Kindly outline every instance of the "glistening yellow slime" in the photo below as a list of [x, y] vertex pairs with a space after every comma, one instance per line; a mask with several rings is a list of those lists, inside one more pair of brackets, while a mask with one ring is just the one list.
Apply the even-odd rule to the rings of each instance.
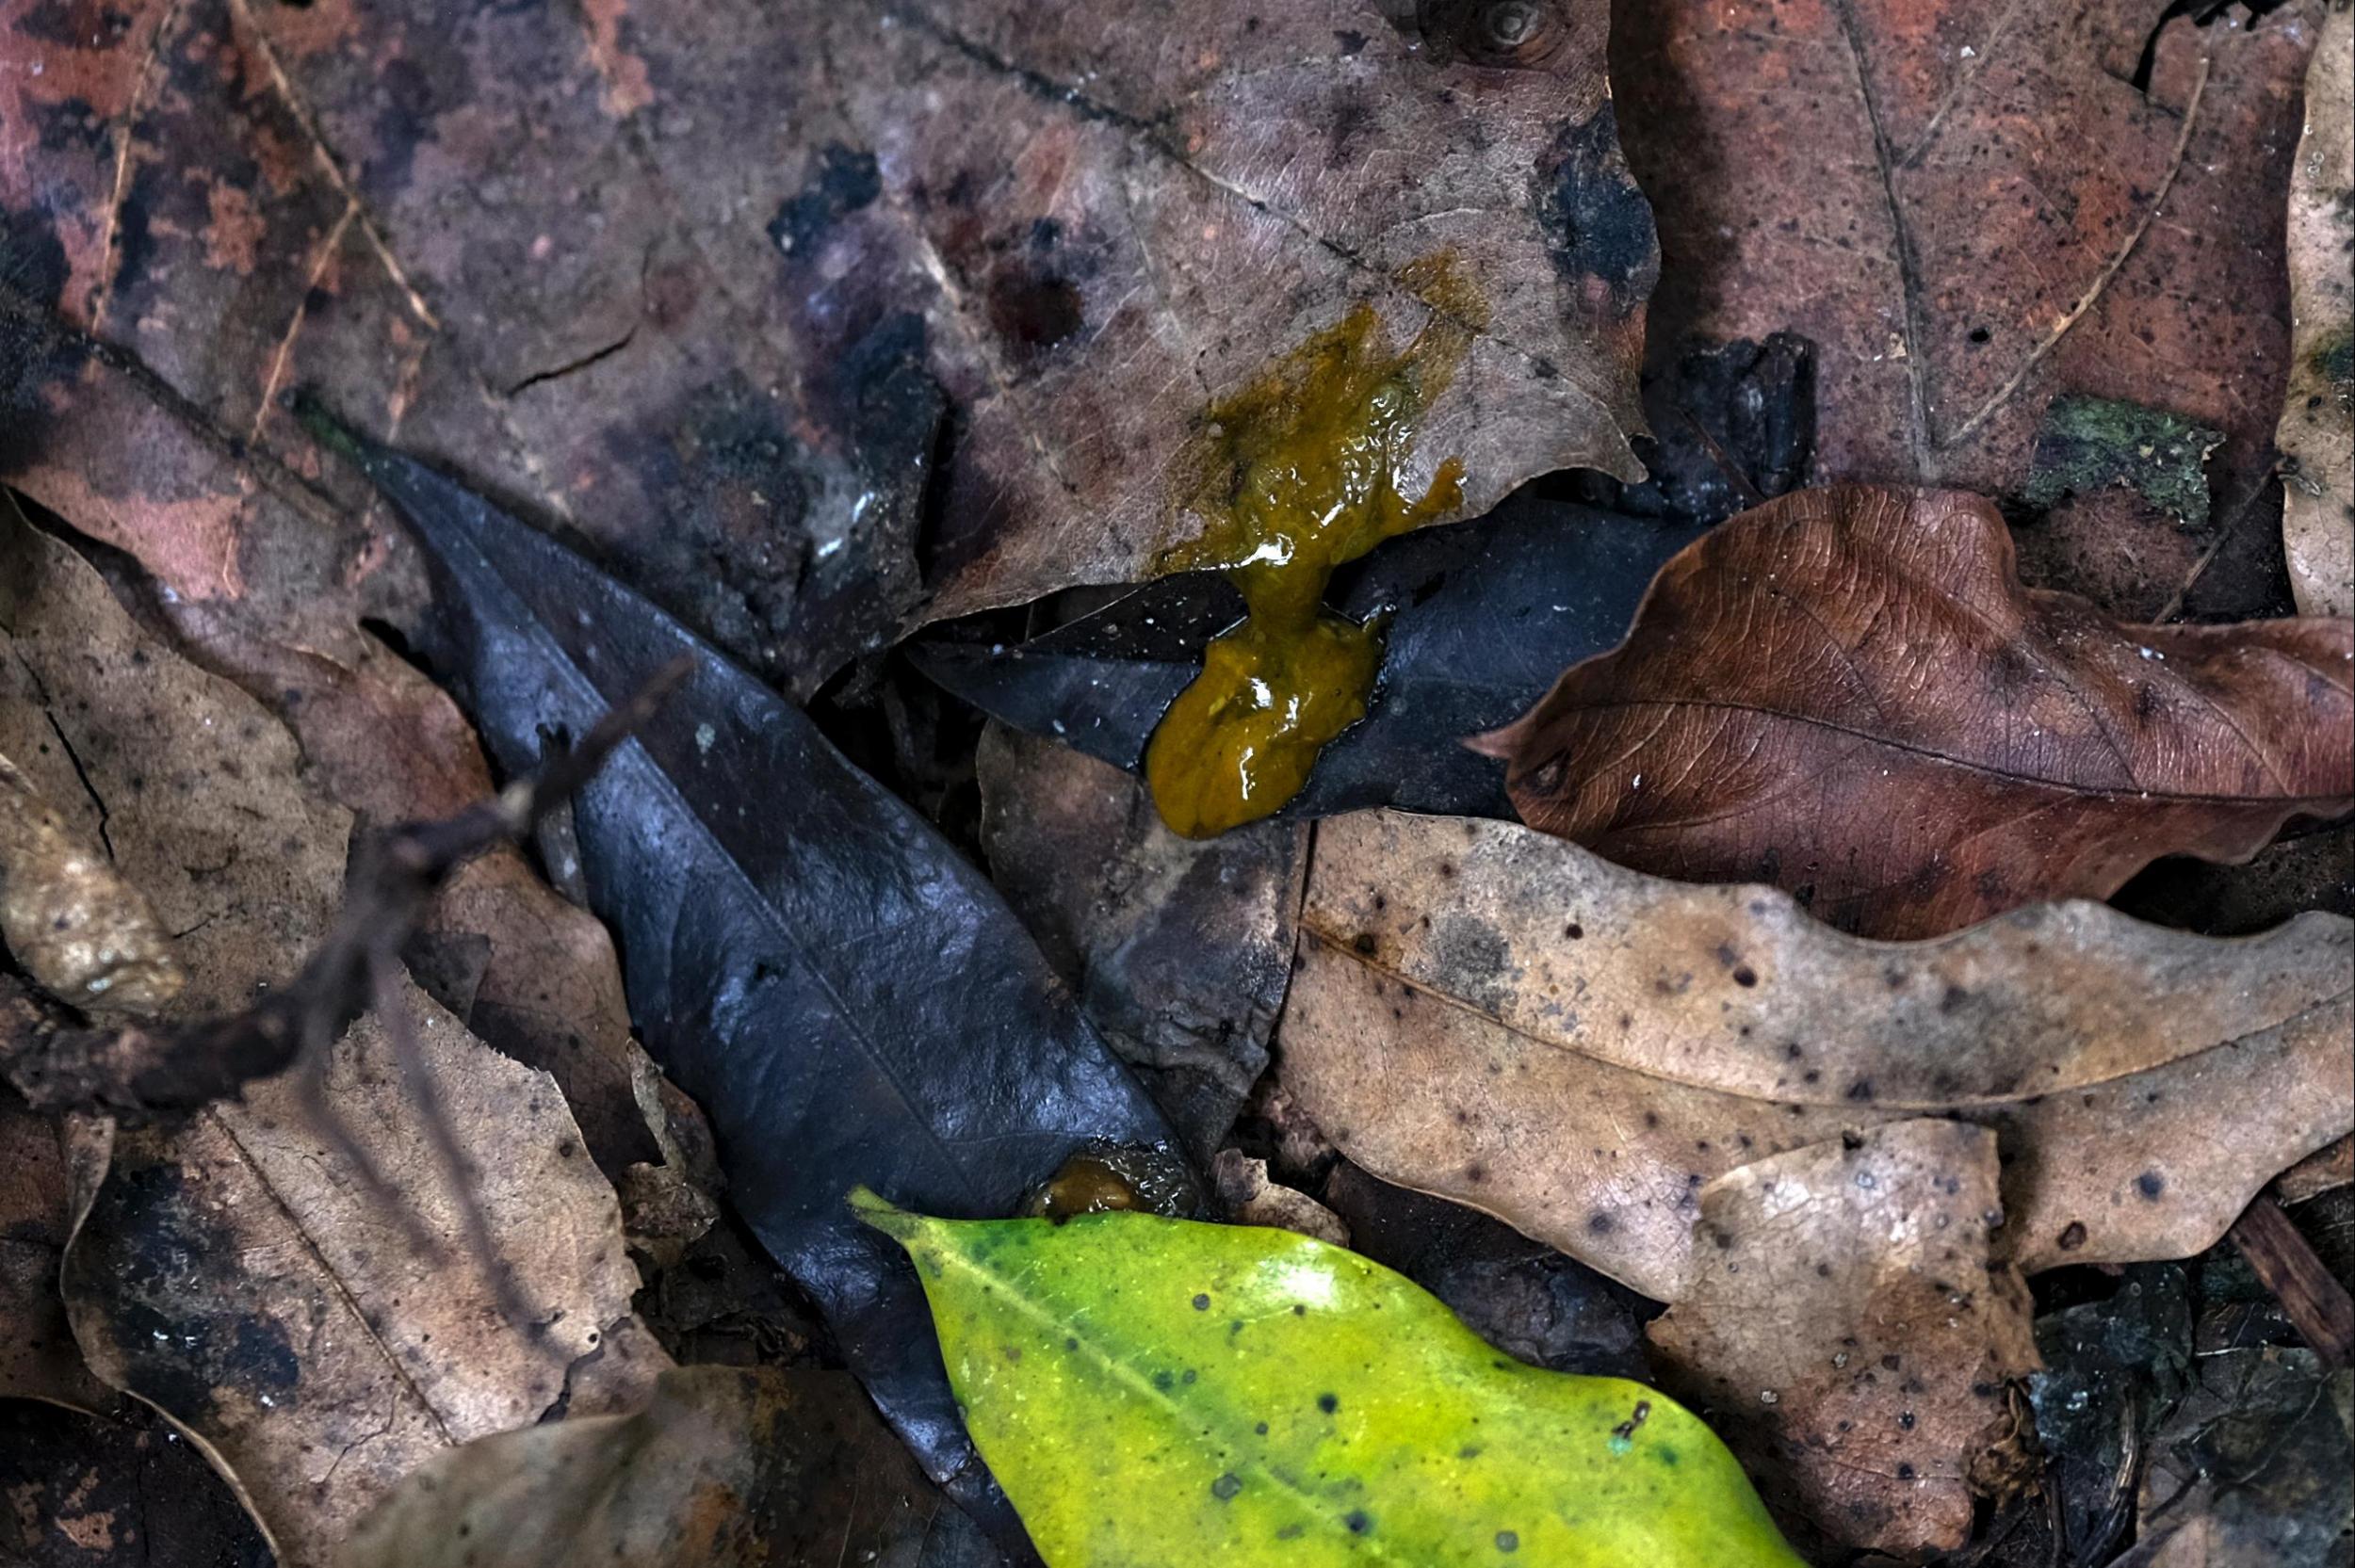
[[1414, 265], [1404, 278], [1434, 310], [1430, 324], [1400, 353], [1388, 352], [1377, 314], [1362, 302], [1339, 323], [1282, 357], [1247, 388], [1209, 409], [1207, 432], [1193, 455], [1183, 507], [1210, 520], [1203, 532], [1156, 563], [1162, 572], [1225, 568], [1246, 602], [1246, 619], [1208, 645], [1203, 670], [1165, 714], [1146, 751], [1146, 774], [1162, 820], [1184, 837], [1207, 837], [1275, 812], [1304, 784], [1321, 749], [1363, 716], [1382, 655], [1378, 626], [1359, 625], [1324, 608], [1323, 594], [1333, 570], [1381, 542], [1460, 508], [1462, 463], [1453, 456], [1440, 463], [1421, 497], [1409, 501], [1398, 479], [1416, 445], [1419, 419], [1453, 376], [1481, 321], [1480, 305], [1438, 256]]

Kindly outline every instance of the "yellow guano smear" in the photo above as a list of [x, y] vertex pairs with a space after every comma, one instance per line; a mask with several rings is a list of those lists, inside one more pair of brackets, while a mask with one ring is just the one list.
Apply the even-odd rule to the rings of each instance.
[[1203, 670], [1165, 713], [1146, 750], [1145, 773], [1162, 820], [1179, 835], [1202, 839], [1276, 812], [1305, 783], [1321, 749], [1363, 716], [1383, 651], [1379, 625], [1359, 625], [1324, 608], [1322, 598], [1332, 571], [1388, 539], [1461, 508], [1463, 463], [1453, 456], [1440, 462], [1422, 496], [1409, 501], [1397, 481], [1417, 443], [1419, 419], [1453, 378], [1486, 312], [1443, 253], [1413, 263], [1400, 276], [1433, 310], [1429, 323], [1401, 353], [1388, 352], [1378, 315], [1365, 302], [1273, 364], [1247, 387], [1208, 410], [1206, 432], [1184, 465], [1183, 508], [1210, 520], [1199, 537], [1162, 554], [1159, 572], [1225, 569], [1246, 601], [1246, 619], [1208, 645]]

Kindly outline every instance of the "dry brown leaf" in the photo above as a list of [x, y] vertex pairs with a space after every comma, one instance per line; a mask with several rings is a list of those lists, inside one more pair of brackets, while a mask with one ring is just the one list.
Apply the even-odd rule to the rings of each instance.
[[[2009, 495], [2026, 480], [2035, 428], [2056, 392], [2155, 401], [2228, 436], [2216, 466], [2221, 520], [2266, 487], [2287, 342], [2279, 221], [2315, 5], [2287, 4], [2252, 22], [2239, 7], [2201, 26], [2169, 1], [1849, 0], [1795, 8], [1777, 0], [1656, 0], [1618, 7], [1611, 51], [1629, 155], [1658, 216], [1665, 269], [1650, 329], [1656, 353], [1672, 357], [1688, 338], [1728, 340], [1795, 329], [1818, 344], [1819, 477], [1950, 485]], [[2164, 525], [2112, 547], [2140, 550], [2164, 596], [2188, 566]]]
[[[39, 302], [134, 356], [219, 427], [316, 473], [311, 450], [270, 399], [287, 386], [317, 383], [342, 411], [582, 526], [627, 575], [745, 659], [803, 689], [910, 618], [1025, 599], [1069, 581], [1132, 579], [1185, 527], [1161, 476], [1200, 412], [1282, 349], [1370, 299], [1403, 341], [1428, 311], [1398, 275], [1413, 260], [1450, 251], [1487, 299], [1471, 362], [1427, 420], [1419, 466], [1461, 455], [1475, 512], [1533, 474], [1583, 465], [1631, 475], [1643, 307], [1656, 267], [1648, 212], [1620, 159], [1602, 73], [1605, 0], [1521, 8], [1515, 36], [1490, 36], [1479, 8], [1435, 8], [1425, 29], [1369, 1], [1299, 12], [1226, 0], [1170, 16], [1148, 5], [1043, 8], [998, 0], [867, 8], [649, 4], [624, 10], [505, 10], [453, 30], [432, 8], [144, 2], [104, 29], [51, 26], [39, 7], [9, 8], [10, 50], [45, 67], [0, 84], [0, 192]], [[236, 598], [249, 566], [247, 497], [193, 493], [168, 471], [69, 460], [57, 427], [92, 417], [71, 376], [28, 399], [27, 457], [0, 470], [82, 527], [104, 528], [183, 594]], [[945, 502], [919, 505], [935, 460]]]
[[[623, 1251], [618, 1209], [552, 1082], [483, 1047], [419, 993], [402, 994], [469, 1167], [466, 1173], [514, 1289], [540, 1317], [529, 1332], [505, 1322], [496, 1285], [463, 1253], [463, 1211], [378, 1019], [364, 1020], [334, 1051], [325, 1091], [411, 1214], [455, 1256], [420, 1253], [402, 1221], [313, 1130], [287, 1078], [251, 1086], [243, 1104], [216, 1106], [175, 1132], [125, 1133], [65, 1260], [65, 1293], [77, 1338], [101, 1379], [153, 1401], [204, 1444], [256, 1506], [289, 1568], [325, 1561], [328, 1546], [405, 1469], [450, 1444], [536, 1419], [565, 1394], [569, 1369], [626, 1317], [637, 1279]], [[234, 687], [186, 665], [138, 628], [95, 573], [57, 542], [28, 533], [11, 652], [36, 678], [106, 824], [116, 865], [149, 896], [189, 972], [173, 1016], [236, 1011], [262, 986], [284, 982], [324, 932], [340, 901], [349, 816], [309, 789], [294, 737]]]
[[1642, 871], [1702, 881], [1761, 880], [1792, 891], [1832, 926], [1883, 938], [1931, 936], [2034, 901], [2110, 895], [2151, 861], [2170, 853], [2231, 862], [2254, 854], [2294, 816], [2331, 816], [2355, 806], [2355, 622], [2312, 618], [2215, 626], [2120, 626], [2076, 596], [2021, 588], [2009, 534], [1992, 504], [1962, 493], [1843, 486], [1786, 495], [1718, 526], [1662, 568], [1620, 648], [1573, 667], [1527, 716], [1479, 743], [1508, 761], [1508, 789], [1523, 819]]
[[847, 1373], [694, 1366], [666, 1372], [642, 1410], [503, 1433], [442, 1456], [415, 1472], [362, 1524], [336, 1560], [338, 1568], [566, 1568], [591, 1563], [624, 1568], [765, 1568], [769, 1565], [841, 1563], [914, 1568], [928, 1532], [961, 1523], [918, 1471]]
[[103, 1122], [36, 1115], [0, 1088], [0, 1398], [35, 1398], [85, 1410], [104, 1409], [115, 1396], [91, 1377], [73, 1340], [59, 1288], [59, 1264], [71, 1234], [75, 1192], [95, 1186], [110, 1154], [111, 1127]]
[[1796, 1514], [1840, 1546], [1912, 1553], [1957, 1548], [1970, 1538], [1973, 1511], [1970, 1467], [2009, 1420], [2006, 1382], [2039, 1367], [2025, 1282], [1990, 1246], [2002, 1219], [1996, 1135], [1957, 1122], [1900, 1121], [1751, 1163], [1704, 1186], [1698, 1196], [1697, 1264], [1686, 1296], [1648, 1328], [1665, 1388], [1705, 1411], [1778, 1510]]
[[1372, 813], [1321, 823], [1303, 912], [1301, 952], [1278, 1041], [1283, 1084], [1344, 1153], [1383, 1178], [1480, 1207], [1658, 1299], [1676, 1301], [1688, 1289], [1697, 1190], [1736, 1166], [1895, 1120], [1945, 1115], [1991, 1127], [2004, 1140], [2005, 1255], [2029, 1272], [2057, 1264], [2189, 1255], [2212, 1244], [2274, 1173], [2355, 1126], [2345, 1046], [2355, 1019], [2355, 924], [2311, 913], [2264, 936], [2215, 940], [2144, 925], [2095, 903], [2038, 906], [1933, 943], [1884, 944], [1851, 938], [1814, 922], [1787, 897], [1761, 887], [1695, 887], [1642, 876], [1516, 824]]
[[528, 1327], [506, 1320], [498, 1289], [464, 1250], [464, 1220], [377, 1019], [364, 1020], [334, 1050], [325, 1091], [442, 1255], [420, 1253], [403, 1223], [305, 1123], [286, 1079], [254, 1086], [243, 1105], [217, 1107], [177, 1133], [127, 1132], [65, 1259], [64, 1290], [77, 1337], [101, 1378], [156, 1405], [213, 1453], [268, 1528], [285, 1568], [324, 1564], [356, 1520], [407, 1472], [452, 1445], [540, 1421], [565, 1396], [570, 1369], [625, 1324], [638, 1279], [625, 1253], [617, 1206], [546, 1077], [487, 1050], [413, 988], [401, 997], [421, 1036], [427, 1065], [468, 1156], [468, 1177], [510, 1282], [533, 1315]]
[[[106, 1006], [145, 1012], [171, 1000], [184, 978], [145, 898], [115, 871], [100, 846], [81, 834], [6, 753], [0, 753], [0, 939], [22, 968], [52, 994], [82, 1007]], [[0, 694], [0, 704], [10, 703], [12, 694]], [[0, 719], [12, 731], [18, 724]]]
[[976, 764], [983, 798], [982, 839], [995, 881], [1110, 1044], [1142, 1075], [1197, 1157], [1207, 1159], [1226, 1137], [1239, 1107], [1267, 1065], [1267, 1043], [1288, 980], [1308, 831], [1302, 823], [1254, 823], [1209, 840], [1183, 839], [1164, 827], [1142, 780], [1065, 746], [991, 724], [981, 738]]
[[2355, 613], [2355, 276], [2349, 273], [2355, 255], [2355, 8], [2337, 0], [2321, 21], [2304, 91], [2305, 127], [2299, 141], [2289, 193], [2287, 253], [2291, 289], [2291, 353], [2288, 391], [2276, 437], [2284, 480], [2283, 538], [2294, 595], [2303, 613], [2340, 616]]
[[1266, 1160], [1243, 1155], [1239, 1148], [1219, 1149], [1212, 1163], [1212, 1180], [1221, 1205], [1230, 1222], [1291, 1230], [1345, 1248], [1351, 1240], [1347, 1223], [1330, 1208], [1307, 1194], [1270, 1180]]

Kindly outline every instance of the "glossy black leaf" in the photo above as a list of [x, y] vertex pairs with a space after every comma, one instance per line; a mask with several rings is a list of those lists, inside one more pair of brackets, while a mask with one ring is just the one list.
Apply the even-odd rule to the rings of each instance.
[[992, 885], [917, 814], [843, 759], [803, 713], [578, 555], [410, 459], [365, 448], [357, 460], [414, 527], [434, 567], [438, 622], [426, 654], [459, 691], [503, 769], [519, 774], [683, 654], [692, 673], [573, 801], [580, 881], [619, 941], [631, 1011], [651, 1053], [711, 1117], [733, 1202], [770, 1251], [821, 1306], [845, 1358], [930, 1472], [969, 1507], [1003, 1510], [959, 1423], [918, 1285], [898, 1247], [851, 1219], [842, 1194], [861, 1182], [929, 1215], [1004, 1216], [1085, 1140], [1163, 1145], [1170, 1137], [1158, 1110], [1081, 1016]]
[[[1436, 813], [1511, 816], [1501, 763], [1465, 751], [1460, 740], [1515, 719], [1539, 699], [1566, 667], [1617, 644], [1656, 569], [1701, 530], [1533, 497], [1521, 493], [1476, 522], [1421, 529], [1387, 542], [1336, 576], [1327, 602], [1353, 619], [1390, 615], [1381, 672], [1367, 717], [1325, 749], [1307, 783], [1277, 818], [1317, 817], [1381, 804]], [[1018, 645], [936, 635], [910, 645], [914, 662], [943, 687], [1015, 728], [1053, 736], [1113, 765], [1137, 772], [1154, 726], [1199, 668], [1204, 643], [1241, 616], [1240, 596], [1217, 574], [1193, 574], [1155, 581], [1086, 616]]]

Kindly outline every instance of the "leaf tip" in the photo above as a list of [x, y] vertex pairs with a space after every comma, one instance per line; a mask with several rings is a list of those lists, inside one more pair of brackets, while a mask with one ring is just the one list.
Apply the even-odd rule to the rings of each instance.
[[847, 1204], [862, 1222], [903, 1242], [913, 1235], [921, 1222], [920, 1218], [896, 1206], [861, 1183], [851, 1188], [846, 1197]]

